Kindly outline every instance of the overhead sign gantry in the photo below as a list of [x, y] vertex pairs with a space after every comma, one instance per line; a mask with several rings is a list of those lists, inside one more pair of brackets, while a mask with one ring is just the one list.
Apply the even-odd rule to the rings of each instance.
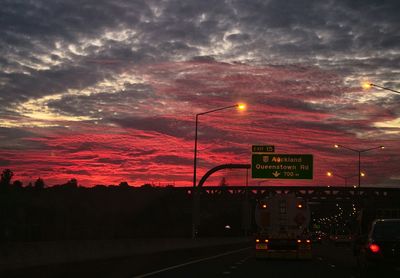
[[313, 179], [313, 155], [309, 154], [280, 154], [270, 153], [275, 150], [274, 146], [252, 146], [252, 161], [251, 165], [252, 177], [254, 179]]

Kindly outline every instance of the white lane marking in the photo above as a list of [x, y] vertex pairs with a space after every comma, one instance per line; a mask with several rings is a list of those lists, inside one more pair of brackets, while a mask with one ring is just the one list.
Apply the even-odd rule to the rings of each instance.
[[236, 269], [238, 267], [234, 266], [230, 266], [231, 269]]
[[228, 271], [226, 271], [221, 274], [228, 275], [231, 273]]
[[181, 264], [165, 268], [155, 271], [147, 273], [132, 277], [133, 278], [139, 278], [146, 277], [160, 273], [174, 269], [178, 268], [197, 263], [213, 259], [221, 257], [232, 254], [241, 252], [245, 250], [251, 249], [253, 247], [245, 247], [247, 248], [243, 248], [231, 251], [208, 257], [201, 259], [191, 261]]
[[335, 265], [334, 264], [330, 264], [331, 267], [334, 268], [335, 268]]

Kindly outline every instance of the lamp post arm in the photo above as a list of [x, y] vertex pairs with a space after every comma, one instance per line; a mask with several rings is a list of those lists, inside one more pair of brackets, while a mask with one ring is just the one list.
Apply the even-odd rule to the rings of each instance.
[[385, 87], [371, 83], [368, 85], [380, 88], [386, 90], [396, 93], [400, 94], [400, 91], [395, 90], [390, 88]]
[[358, 152], [358, 153], [362, 151], [355, 149], [351, 148], [341, 145], [337, 145], [338, 147], [346, 149], [354, 152]]
[[333, 176], [336, 176], [343, 179], [346, 179], [347, 177], [334, 173]]
[[367, 149], [363, 149], [359, 150], [360, 149], [355, 149], [341, 145], [336, 145], [341, 148], [342, 148], [355, 152], [360, 153], [369, 151], [377, 149], [382, 149], [383, 147], [384, 146], [380, 146]]
[[383, 146], [379, 146], [379, 147], [370, 148], [368, 149], [361, 150], [358, 152], [365, 152], [377, 149], [382, 149]]
[[203, 112], [196, 114], [196, 118], [197, 117], [201, 115], [208, 114], [214, 112], [223, 110], [231, 108], [237, 107], [240, 105], [236, 104], [234, 105], [224, 107], [211, 110], [204, 112]]

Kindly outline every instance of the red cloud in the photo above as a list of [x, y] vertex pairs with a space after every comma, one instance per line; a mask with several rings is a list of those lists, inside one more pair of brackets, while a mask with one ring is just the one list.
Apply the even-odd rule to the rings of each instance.
[[[200, 116], [199, 121], [198, 178], [212, 167], [227, 163], [250, 163], [250, 145], [255, 144], [274, 144], [278, 153], [314, 154], [314, 179], [310, 181], [270, 181], [263, 184], [284, 185], [342, 185], [343, 181], [337, 178], [326, 178], [326, 170], [339, 171], [342, 176], [357, 174], [358, 156], [350, 151], [333, 149], [335, 143], [360, 149], [383, 145], [387, 147], [384, 151], [372, 151], [362, 155], [362, 169], [368, 173], [363, 183], [372, 185], [395, 184], [399, 178], [400, 168], [400, 146], [385, 129], [376, 127], [375, 123], [396, 119], [395, 114], [381, 105], [359, 103], [359, 94], [353, 94], [354, 88], [345, 88], [340, 76], [317, 68], [272, 66], [259, 67], [240, 64], [229, 64], [213, 62], [186, 62], [142, 66], [141, 72], [146, 78], [147, 85], [151, 86], [154, 92], [152, 98], [135, 104], [137, 108], [132, 115], [123, 114], [117, 118], [107, 114], [96, 126], [85, 122], [69, 123], [70, 129], [47, 129], [42, 136], [22, 138], [25, 142], [41, 143], [34, 149], [25, 148], [1, 150], [0, 155], [7, 161], [2, 164], [15, 171], [17, 178], [25, 182], [33, 181], [40, 176], [49, 184], [62, 183], [74, 177], [83, 185], [90, 186], [97, 184], [117, 184], [123, 180], [135, 186], [148, 182], [174, 183], [181, 186], [190, 186], [193, 172], [194, 114], [243, 101], [248, 104], [248, 110], [241, 113], [233, 109]], [[212, 177], [207, 184], [214, 185], [225, 175], [229, 184], [244, 185], [245, 172], [224, 171]]]

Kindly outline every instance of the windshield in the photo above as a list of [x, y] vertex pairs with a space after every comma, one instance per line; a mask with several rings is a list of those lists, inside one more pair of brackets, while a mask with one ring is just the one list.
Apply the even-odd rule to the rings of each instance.
[[394, 240], [395, 239], [399, 240], [400, 238], [400, 221], [393, 221], [389, 222], [380, 222], [376, 223], [374, 228], [373, 231], [373, 238], [378, 239]]

